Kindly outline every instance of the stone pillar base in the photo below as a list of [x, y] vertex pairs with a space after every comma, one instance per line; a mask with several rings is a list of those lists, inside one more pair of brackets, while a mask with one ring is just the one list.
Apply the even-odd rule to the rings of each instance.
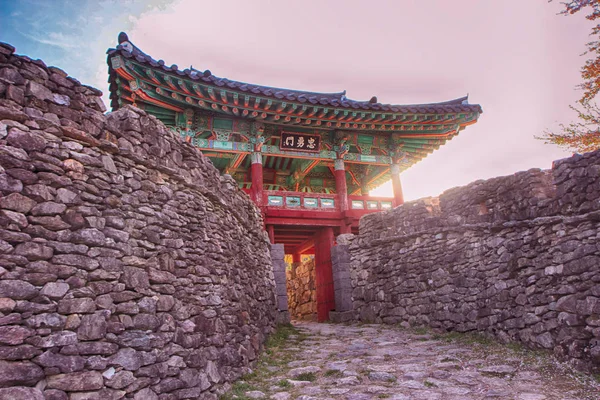
[[330, 311], [329, 315], [330, 319], [330, 321], [336, 323], [340, 323], [354, 321], [354, 315], [353, 311], [338, 312]]
[[291, 321], [290, 313], [287, 311], [279, 311], [277, 314], [276, 318], [276, 322], [278, 325], [281, 324], [289, 324]]
[[277, 301], [277, 309], [278, 311], [276, 321], [278, 324], [289, 323], [291, 319], [288, 309], [288, 300], [286, 284], [286, 264], [284, 258], [285, 257], [283, 244], [271, 244], [271, 257], [273, 265], [273, 270], [275, 281], [275, 285]]

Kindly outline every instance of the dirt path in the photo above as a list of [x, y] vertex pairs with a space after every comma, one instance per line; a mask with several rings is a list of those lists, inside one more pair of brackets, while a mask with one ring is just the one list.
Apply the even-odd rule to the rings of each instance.
[[600, 385], [591, 377], [575, 373], [564, 366], [559, 365], [549, 356], [521, 349], [515, 346], [504, 346], [477, 336], [453, 334], [437, 335], [417, 330], [405, 330], [394, 327], [375, 325], [338, 325], [301, 322], [294, 324], [298, 332], [270, 349], [253, 374], [235, 385], [232, 392], [224, 398], [259, 398], [284, 400], [337, 399], [355, 400], [386, 399], [460, 400], [477, 399], [552, 400], [600, 399]]

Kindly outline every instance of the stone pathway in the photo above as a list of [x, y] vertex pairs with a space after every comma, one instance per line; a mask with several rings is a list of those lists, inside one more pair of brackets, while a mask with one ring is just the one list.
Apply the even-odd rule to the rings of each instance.
[[414, 399], [433, 400], [500, 399], [529, 400], [553, 400], [600, 399], [600, 385], [591, 377], [578, 374], [554, 362], [551, 357], [474, 337], [455, 334], [441, 335], [377, 325], [342, 325], [299, 322], [294, 324], [301, 334], [291, 336], [279, 350], [281, 355], [286, 354], [286, 361], [280, 365], [273, 361], [271, 366], [266, 366], [267, 373], [261, 382], [255, 383], [250, 380], [244, 383], [250, 390], [228, 398], [260, 398], [282, 400], [340, 399], [351, 400], [387, 399], [402, 400]]

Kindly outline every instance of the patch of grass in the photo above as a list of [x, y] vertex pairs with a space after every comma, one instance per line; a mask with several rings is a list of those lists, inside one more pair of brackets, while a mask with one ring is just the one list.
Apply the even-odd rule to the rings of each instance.
[[296, 375], [296, 380], [301, 381], [307, 381], [311, 382], [315, 381], [317, 377], [316, 377], [315, 373], [311, 372], [305, 372], [307, 373], [302, 373], [297, 376]]
[[417, 328], [413, 328], [413, 333], [416, 335], [425, 335], [429, 333], [429, 329], [426, 327], [415, 327]]
[[292, 387], [291, 383], [286, 379], [283, 379], [277, 382], [277, 386], [281, 387], [282, 388], [288, 388]]
[[425, 386], [429, 388], [434, 388], [438, 386], [434, 383], [427, 380], [426, 380], [423, 382]]
[[498, 344], [498, 342], [482, 334], [469, 332], [464, 333], [458, 332], [448, 332], [446, 333], [437, 333], [433, 335], [432, 339], [444, 341], [450, 343], [454, 342], [467, 345], [472, 345], [476, 344], [485, 346], [489, 346], [493, 345]]
[[252, 385], [251, 385], [244, 381], [239, 381], [241, 382], [237, 382], [233, 385], [232, 390], [236, 395], [242, 395], [246, 392], [253, 389]]
[[449, 343], [456, 342], [460, 341], [462, 338], [462, 334], [455, 332], [450, 332], [446, 333], [438, 333], [433, 336], [433, 339], [438, 340], [444, 341]]
[[343, 373], [341, 371], [333, 369], [328, 369], [324, 374], [324, 376], [329, 377], [339, 377], [343, 376]]
[[225, 394], [220, 397], [221, 400], [234, 400], [232, 399], [241, 400], [245, 400], [250, 399], [244, 394], [247, 392], [255, 389], [253, 386], [244, 381], [238, 381], [232, 385], [231, 391]]
[[381, 393], [383, 394], [380, 394], [376, 397], [382, 399], [389, 398], [392, 396], [389, 394]]
[[520, 353], [521, 353], [526, 350], [524, 346], [520, 343], [516, 342], [510, 342], [505, 345], [508, 349], [509, 349], [515, 352]]
[[[278, 326], [276, 331], [268, 338], [265, 344], [266, 349], [267, 348], [279, 347], [282, 345], [288, 340], [290, 335], [297, 335], [298, 333], [296, 329], [290, 324], [283, 324]], [[300, 339], [300, 336], [297, 338]]]
[[[295, 351], [285, 350], [285, 346], [291, 342], [294, 344], [306, 340], [307, 335], [299, 331], [290, 324], [279, 325], [266, 341], [264, 349], [253, 369], [251, 373], [244, 375], [241, 380], [233, 384], [232, 389], [220, 397], [221, 400], [249, 400], [245, 393], [252, 390], [258, 390], [268, 394], [269, 392], [269, 387], [273, 385], [273, 381], [269, 379], [285, 370], [289, 369], [287, 364], [295, 359]], [[288, 388], [292, 386], [285, 378], [276, 384], [281, 387]]]

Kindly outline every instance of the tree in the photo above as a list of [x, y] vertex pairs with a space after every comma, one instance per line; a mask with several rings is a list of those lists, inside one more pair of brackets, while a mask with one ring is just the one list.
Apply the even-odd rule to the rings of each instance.
[[587, 102], [582, 105], [583, 110], [570, 106], [578, 115], [578, 122], [573, 122], [568, 125], [560, 124], [561, 132], [557, 133], [546, 131], [544, 136], [539, 137], [549, 143], [555, 144], [559, 146], [569, 148], [578, 152], [583, 153], [600, 149], [600, 108], [594, 103]]
[[[600, 149], [600, 109], [594, 101], [600, 90], [600, 23], [592, 29], [591, 35], [595, 38], [587, 44], [586, 54], [592, 55], [592, 59], [587, 59], [580, 72], [584, 82], [578, 87], [584, 91], [582, 97], [578, 102], [578, 107], [570, 106], [578, 115], [578, 121], [566, 125], [560, 124], [561, 131], [557, 133], [546, 131], [544, 136], [539, 138], [547, 142], [569, 148], [581, 152], [585, 152]], [[560, 14], [567, 15], [572, 15], [584, 10], [589, 11], [585, 18], [592, 21], [600, 19], [600, 0], [573, 0], [561, 3], [566, 7]]]

